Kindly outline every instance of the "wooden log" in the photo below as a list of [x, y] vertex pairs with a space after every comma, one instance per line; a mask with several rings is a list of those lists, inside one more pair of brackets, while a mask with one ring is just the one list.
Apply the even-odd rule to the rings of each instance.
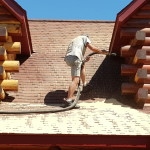
[[144, 19], [142, 18], [149, 19], [150, 17], [150, 10], [140, 10], [136, 13], [134, 13], [136, 14], [131, 17], [134, 18], [139, 18]]
[[136, 94], [136, 102], [139, 103], [150, 103], [150, 94], [148, 94], [148, 89], [146, 89], [140, 88]]
[[5, 95], [6, 96], [4, 91], [0, 86], [0, 100], [1, 100], [5, 99]]
[[125, 27], [131, 27], [144, 28], [149, 28], [149, 25], [150, 19], [140, 18], [142, 19], [136, 18], [131, 19], [130, 21], [126, 21], [128, 22], [122, 26]]
[[138, 85], [135, 83], [122, 83], [121, 88], [121, 92], [123, 95], [128, 94], [133, 94], [137, 93], [138, 89], [140, 88], [139, 85]]
[[150, 65], [144, 65], [140, 66], [136, 66], [142, 69], [146, 69], [148, 74], [150, 74]]
[[7, 54], [7, 60], [15, 60], [16, 58], [16, 54]]
[[0, 61], [0, 66], [3, 66], [5, 70], [5, 71], [12, 72], [18, 72], [19, 71], [19, 67], [20, 63], [19, 61]]
[[10, 15], [10, 13], [7, 9], [2, 6], [0, 6], [0, 15], [7, 15], [5, 14]]
[[10, 72], [6, 72], [6, 79], [9, 80], [11, 79], [11, 73]]
[[135, 55], [134, 59], [133, 60], [133, 64], [150, 64], [150, 55], [148, 55], [147, 56], [146, 51], [140, 50], [138, 50]]
[[18, 91], [18, 80], [0, 80], [0, 84], [1, 88], [5, 90], [6, 91]]
[[19, 42], [8, 42], [6, 43], [0, 43], [0, 46], [4, 46], [7, 52], [7, 53], [14, 54], [20, 54], [21, 52], [21, 43]]
[[143, 109], [145, 102], [145, 98], [143, 97], [146, 97], [148, 90], [147, 89], [139, 88], [135, 96], [135, 100], [138, 107], [138, 108]]
[[124, 61], [125, 60], [124, 64], [125, 63], [128, 64], [132, 64], [133, 60], [133, 57], [125, 57]]
[[150, 37], [146, 37], [143, 44], [145, 46], [149, 46], [150, 44]]
[[138, 65], [140, 66], [134, 65], [122, 64], [121, 67], [121, 75], [124, 76], [131, 76], [135, 75], [137, 71], [139, 68], [144, 69], [146, 69], [148, 74], [150, 74], [150, 65]]
[[0, 27], [0, 41], [2, 42], [6, 42], [8, 38], [8, 34], [7, 29], [6, 27]]
[[0, 46], [0, 61], [3, 60], [7, 60], [7, 54], [6, 49], [2, 46]]
[[121, 56], [124, 57], [134, 57], [136, 53], [137, 50], [143, 50], [146, 51], [147, 55], [150, 55], [150, 46], [143, 46], [139, 49], [139, 47], [135, 47], [129, 45], [121, 47]]
[[132, 65], [122, 64], [121, 67], [121, 75], [124, 76], [131, 76], [136, 74], [138, 68], [136, 67], [138, 66]]
[[6, 73], [3, 67], [4, 66], [0, 66], [0, 79], [6, 79]]
[[147, 99], [145, 99], [145, 103], [150, 103], [150, 95], [149, 93]]
[[150, 10], [150, 4], [149, 3], [145, 5], [140, 9], [143, 10]]
[[[3, 51], [2, 55], [2, 59], [0, 59], [1, 60], [15, 60], [16, 58], [16, 54], [9, 54], [11, 53], [7, 54], [6, 49], [5, 51], [3, 50], [2, 53]], [[8, 40], [6, 41], [12, 42], [12, 37], [10, 36], [8, 36]], [[6, 48], [3, 47], [4, 50]], [[1, 46], [0, 45], [0, 47], [1, 47]], [[4, 54], [3, 55], [3, 53], [4, 53]], [[5, 57], [4, 58], [4, 56], [5, 56]], [[1, 58], [1, 57], [0, 56], [0, 58]]]
[[122, 28], [121, 30], [120, 37], [135, 37], [137, 31], [141, 31], [145, 32], [146, 36], [149, 37], [150, 35], [150, 28], [141, 28], [143, 29], [139, 28], [134, 28], [136, 27], [132, 28], [126, 27], [127, 28]]
[[150, 55], [146, 55], [146, 59], [145, 60], [139, 59], [137, 62], [137, 64], [142, 64], [149, 65], [150, 63]]
[[146, 35], [145, 32], [141, 31], [137, 31], [135, 37], [131, 42], [130, 45], [133, 46], [140, 46], [144, 44]]
[[12, 25], [12, 23], [16, 24], [20, 24], [20, 23], [14, 16], [10, 15], [0, 15], [0, 23], [11, 23]]
[[20, 24], [10, 24], [4, 23], [0, 23], [0, 27], [6, 27], [7, 28], [8, 36], [10, 34], [14, 36], [16, 35], [17, 36], [21, 36], [22, 35], [21, 26]]
[[12, 37], [13, 36], [8, 36], [7, 42], [13, 42]]
[[149, 89], [148, 90], [150, 93], [150, 84], [143, 84], [129, 83], [122, 83], [121, 90], [121, 91], [123, 95], [128, 94], [133, 94], [137, 93], [139, 88]]
[[137, 97], [137, 101], [141, 101], [145, 102], [145, 98], [146, 100], [148, 96], [148, 89], [140, 88], [139, 87], [137, 94], [136, 93]]
[[136, 64], [143, 63], [143, 62], [146, 58], [147, 54], [146, 56], [146, 51], [138, 50], [137, 51], [133, 60], [133, 64]]
[[150, 84], [150, 74], [147, 73], [147, 69], [138, 69], [136, 74], [135, 77], [134, 81], [137, 83], [143, 83]]

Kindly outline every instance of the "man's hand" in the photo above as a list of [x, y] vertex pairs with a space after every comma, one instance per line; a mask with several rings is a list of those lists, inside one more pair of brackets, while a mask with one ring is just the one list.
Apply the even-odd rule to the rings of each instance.
[[101, 50], [102, 54], [109, 55], [109, 51], [107, 50], [103, 50], [105, 49]]
[[87, 43], [86, 46], [87, 47], [94, 52], [101, 54], [107, 55], [116, 56], [116, 53], [110, 53], [109, 50], [104, 50], [106, 49], [101, 50], [92, 46], [91, 44]]

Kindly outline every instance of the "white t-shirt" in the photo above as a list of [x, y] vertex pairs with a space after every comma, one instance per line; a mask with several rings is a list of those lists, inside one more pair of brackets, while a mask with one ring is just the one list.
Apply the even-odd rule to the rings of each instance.
[[66, 56], [73, 55], [71, 56], [76, 56], [81, 60], [82, 60], [86, 50], [86, 45], [87, 43], [91, 43], [91, 42], [87, 36], [79, 36], [75, 38], [74, 38], [69, 45], [67, 51]]

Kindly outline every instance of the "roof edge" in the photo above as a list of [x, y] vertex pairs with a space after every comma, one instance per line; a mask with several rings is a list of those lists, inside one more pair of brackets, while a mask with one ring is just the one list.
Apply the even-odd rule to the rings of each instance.
[[115, 21], [103, 20], [70, 20], [56, 19], [28, 19], [28, 21], [39, 22], [81, 22], [94, 23], [115, 23]]
[[16, 18], [22, 23], [23, 22], [22, 15], [23, 17], [26, 12], [15, 0], [9, 1], [11, 0], [1, 0], [1, 3], [8, 9], [9, 9], [10, 12], [14, 15], [15, 15]]
[[21, 50], [21, 54], [30, 56], [33, 51], [30, 32], [27, 16], [27, 15], [26, 11], [14, 0], [0, 0], [1, 3], [16, 17], [20, 22], [21, 23], [23, 36], [21, 37], [21, 41], [24, 41], [24, 47], [22, 51]]
[[141, 7], [148, 1], [150, 0], [134, 0], [128, 4], [125, 8], [120, 11], [117, 15], [114, 28], [110, 44], [109, 48], [110, 52], [115, 52], [120, 53], [114, 49], [114, 45], [117, 45], [118, 41], [119, 43], [119, 38], [118, 40], [120, 33], [121, 26], [136, 10], [137, 12], [137, 8], [138, 10], [140, 6]]
[[19, 133], [1, 133], [0, 136], [0, 144], [11, 144], [16, 145], [14, 144], [21, 145], [27, 144], [30, 145], [50, 145], [48, 144], [63, 146], [63, 145], [70, 146], [82, 146], [84, 145], [89, 146], [93, 146], [110, 147], [124, 147], [139, 148], [144, 147], [142, 148], [150, 147], [149, 138], [150, 140], [150, 135], [99, 135], [79, 134], [37, 134]]
[[150, 0], [134, 0], [128, 4], [122, 11], [117, 14], [117, 17], [120, 22], [122, 22], [129, 18], [129, 16], [130, 16], [138, 9], [140, 9], [138, 8], [143, 6], [141, 5], [143, 5], [148, 1]]

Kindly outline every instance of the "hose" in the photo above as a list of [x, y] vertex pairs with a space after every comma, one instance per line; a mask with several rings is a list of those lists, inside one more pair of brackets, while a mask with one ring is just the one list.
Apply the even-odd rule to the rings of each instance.
[[[78, 85], [78, 87], [76, 97], [73, 103], [69, 106], [64, 108], [58, 109], [46, 110], [48, 109], [36, 110], [32, 110], [18, 111], [0, 111], [0, 114], [23, 114], [38, 113], [53, 113], [65, 111], [69, 110], [74, 108], [78, 102], [81, 94], [80, 95], [81, 91], [80, 85]], [[84, 61], [83, 59], [82, 65], [84, 65], [86, 61], [86, 58], [96, 54], [100, 54], [99, 53], [93, 52], [91, 53], [85, 57]]]
[[18, 111], [0, 111], [0, 114], [23, 114], [38, 113], [53, 113], [65, 111], [69, 110], [75, 107], [78, 102], [80, 97], [80, 94], [81, 90], [79, 86], [78, 88], [76, 98], [74, 102], [69, 106], [64, 108], [59, 109], [45, 110], [47, 109], [39, 110], [32, 110]]

